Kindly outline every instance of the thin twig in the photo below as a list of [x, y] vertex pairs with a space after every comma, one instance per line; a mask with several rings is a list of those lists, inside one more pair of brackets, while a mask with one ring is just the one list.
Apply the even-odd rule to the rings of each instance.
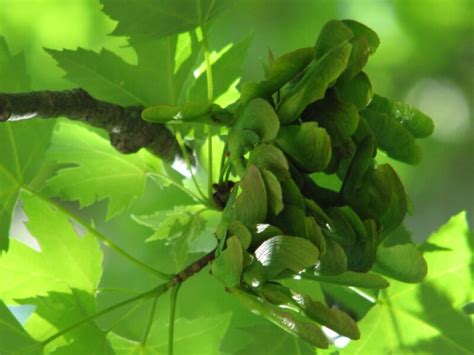
[[110, 306], [87, 317], [57, 332], [40, 343], [43, 347], [60, 337], [82, 325], [114, 310], [122, 307], [131, 303], [151, 297], [159, 297], [165, 293], [170, 289], [180, 284], [200, 271], [214, 259], [215, 255], [215, 250], [213, 250], [202, 257], [175, 275], [172, 279], [167, 282], [157, 286], [150, 290]]
[[175, 317], [176, 311], [177, 297], [179, 289], [181, 285], [181, 283], [177, 283], [174, 287], [171, 292], [170, 303], [169, 329], [168, 336], [168, 355], [173, 355], [174, 337], [174, 333]]
[[49, 204], [61, 212], [73, 221], [77, 223], [87, 230], [90, 234], [99, 240], [105, 245], [130, 262], [136, 265], [144, 270], [164, 279], [169, 280], [172, 276], [159, 271], [153, 268], [147, 264], [142, 262], [134, 257], [128, 253], [123, 249], [117, 245], [104, 235], [91, 226], [90, 224], [83, 220], [79, 217], [72, 213], [62, 206], [56, 203], [47, 197], [38, 192], [28, 188], [24, 187], [22, 189], [30, 193]]
[[152, 306], [149, 317], [148, 322], [146, 326], [144, 334], [141, 342], [142, 346], [145, 346], [149, 334], [155, 317], [156, 308], [158, 299], [160, 295], [158, 294], [154, 297], [153, 301]]

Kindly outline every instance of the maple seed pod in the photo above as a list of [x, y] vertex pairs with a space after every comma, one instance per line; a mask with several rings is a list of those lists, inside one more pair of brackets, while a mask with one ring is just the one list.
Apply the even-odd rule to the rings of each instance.
[[278, 305], [288, 305], [293, 303], [292, 295], [290, 290], [282, 285], [275, 283], [264, 283], [257, 291], [268, 301], [273, 304]]

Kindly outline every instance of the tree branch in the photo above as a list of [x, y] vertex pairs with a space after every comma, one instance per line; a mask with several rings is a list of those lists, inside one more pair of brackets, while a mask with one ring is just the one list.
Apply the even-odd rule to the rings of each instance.
[[81, 89], [76, 89], [67, 91], [42, 91], [16, 94], [0, 93], [0, 121], [13, 121], [35, 117], [48, 118], [63, 117], [87, 123], [95, 127], [105, 129], [109, 134], [111, 145], [124, 154], [137, 152], [140, 148], [145, 148], [158, 157], [168, 162], [173, 162], [176, 156], [182, 157], [180, 148], [173, 134], [163, 124], [154, 124], [146, 122], [141, 119], [141, 114], [143, 107], [138, 106], [126, 107], [97, 100]]
[[215, 257], [215, 249], [210, 252], [191, 264], [182, 271], [177, 274], [167, 282], [159, 285], [150, 290], [110, 306], [87, 317], [61, 330], [39, 343], [43, 347], [56, 339], [82, 325], [116, 309], [120, 308], [124, 306], [142, 299], [153, 297], [157, 298], [165, 293], [170, 289], [179, 285], [184, 281], [195, 274], [200, 271], [212, 261]]
[[171, 280], [172, 285], [180, 283], [197, 273], [201, 270], [212, 261], [215, 257], [215, 249], [210, 252], [188, 266], [183, 270], [174, 276]]

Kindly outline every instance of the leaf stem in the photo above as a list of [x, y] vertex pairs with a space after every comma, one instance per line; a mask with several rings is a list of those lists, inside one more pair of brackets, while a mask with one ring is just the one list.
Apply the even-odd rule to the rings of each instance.
[[149, 335], [153, 322], [155, 315], [157, 303], [159, 296], [159, 294], [158, 294], [154, 297], [151, 310], [147, 325], [146, 326], [141, 343], [142, 347], [143, 346], [145, 345]]
[[54, 334], [48, 338], [41, 342], [41, 344], [43, 347], [65, 334], [78, 327], [101, 316], [114, 310], [122, 307], [126, 305], [137, 301], [154, 295], [158, 297], [167, 291], [174, 284], [171, 280], [170, 282], [160, 285], [150, 290], [120, 302], [108, 307], [85, 318], [69, 326]]
[[191, 178], [198, 192], [198, 193], [204, 201], [208, 200], [201, 190], [193, 172], [191, 162], [182, 137], [180, 133], [176, 128], [175, 130], [175, 136], [181, 149], [187, 168], [191, 176]]
[[90, 224], [78, 217], [62, 206], [56, 203], [47, 197], [46, 197], [39, 192], [33, 190], [28, 187], [22, 187], [22, 189], [29, 193], [33, 195], [57, 209], [73, 221], [79, 224], [84, 228], [91, 234], [105, 245], [118, 254], [130, 262], [141, 268], [146, 271], [166, 280], [169, 280], [172, 276], [159, 271], [137, 259], [128, 253], [90, 225]]
[[[201, 27], [203, 38], [202, 42], [203, 42], [204, 55], [206, 66], [207, 92], [208, 102], [211, 103], [213, 102], [214, 95], [212, 66], [207, 36], [207, 29], [205, 24], [203, 23]], [[211, 204], [212, 202], [212, 196], [213, 188], [212, 190], [213, 178], [213, 142], [212, 144], [213, 129], [210, 125], [207, 127], [208, 131], [208, 171], [208, 195]]]
[[167, 282], [159, 285], [148, 291], [142, 293], [110, 306], [87, 317], [57, 332], [40, 343], [43, 347], [65, 334], [86, 323], [112, 311], [134, 302], [154, 296], [158, 298], [172, 288], [180, 285], [180, 284], [200, 271], [214, 259], [215, 255], [215, 249], [210, 252], [188, 266], [180, 272], [175, 275]]
[[204, 200], [199, 196], [178, 183], [168, 176], [160, 173], [152, 172], [153, 173], [149, 173], [149, 176], [158, 178], [167, 179], [170, 183], [171, 184], [179, 189], [185, 193], [189, 196], [194, 200], [204, 205], [208, 205], [207, 204], [206, 200]]
[[142, 305], [145, 300], [146, 299], [142, 299], [138, 301], [137, 302], [137, 303], [130, 308], [126, 313], [121, 316], [108, 328], [104, 330], [104, 334], [105, 332], [106, 334], [112, 331], [117, 325], [123, 321], [133, 313]]
[[393, 309], [390, 298], [388, 295], [386, 290], [382, 290], [381, 293], [381, 297], [383, 301], [386, 305], [388, 310], [390, 320], [391, 320], [397, 338], [399, 342], [402, 346], [403, 348], [403, 341], [401, 329], [396, 316]]
[[213, 145], [212, 141], [213, 131], [212, 125], [207, 127], [208, 131], [208, 193], [209, 203], [213, 204], [213, 197], [212, 199], [213, 193]]
[[232, 164], [228, 164], [227, 169], [225, 172], [223, 179], [224, 181], [228, 181], [230, 177], [230, 175], [232, 171]]
[[226, 152], [228, 147], [227, 142], [226, 142], [223, 149], [220, 164], [219, 177], [218, 182], [221, 183], [224, 181], [224, 175], [226, 167]]
[[212, 65], [211, 61], [208, 41], [207, 36], [207, 29], [206, 25], [201, 18], [202, 25], [201, 23], [202, 38], [203, 36], [202, 42], [203, 44], [204, 56], [206, 67], [207, 89], [207, 94], [209, 103], [212, 103], [214, 98], [213, 78]]
[[181, 283], [177, 283], [174, 287], [171, 292], [170, 311], [169, 323], [168, 342], [168, 353], [169, 355], [173, 355], [174, 335], [175, 316], [176, 312], [177, 297], [179, 289], [181, 285]]

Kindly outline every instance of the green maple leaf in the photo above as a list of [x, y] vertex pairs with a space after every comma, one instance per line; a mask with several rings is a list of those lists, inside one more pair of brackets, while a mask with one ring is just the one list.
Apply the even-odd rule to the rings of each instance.
[[[27, 322], [25, 326], [31, 333], [36, 333], [40, 332], [44, 335], [50, 336], [55, 333], [95, 313], [96, 311], [96, 302], [95, 298], [92, 294], [82, 290], [72, 289], [69, 293], [51, 292], [46, 296], [16, 300], [21, 304], [35, 305], [35, 317], [31, 317]], [[113, 353], [109, 343], [106, 339], [106, 332], [103, 331], [92, 321], [65, 333], [60, 341], [53, 341], [50, 346], [54, 348], [59, 344], [66, 341], [66, 345], [60, 346], [52, 352], [57, 355], [64, 354], [104, 354]], [[47, 328], [44, 322], [45, 320], [50, 327], [47, 334], [45, 331]]]
[[[207, 317], [203, 317], [190, 320], [183, 318], [178, 318], [175, 323], [174, 349], [176, 354], [220, 354], [218, 347], [221, 339], [226, 331], [230, 321], [231, 314], [229, 313], [211, 315]], [[166, 354], [168, 349], [167, 338], [162, 335], [168, 333], [168, 327], [162, 322], [158, 321], [152, 325], [146, 346], [136, 341], [122, 337], [114, 333], [110, 333], [108, 338], [117, 355], [130, 355], [139, 353], [152, 354]]]
[[21, 241], [13, 240], [9, 253], [0, 257], [0, 298], [8, 302], [15, 298], [24, 298], [39, 295], [44, 295], [50, 291], [68, 291], [71, 287], [91, 292], [95, 291], [102, 273], [102, 254], [98, 241], [90, 234], [79, 236], [69, 218], [46, 201], [28, 192], [22, 192], [20, 197], [28, 220], [27, 227], [32, 236], [36, 238], [40, 251], [35, 250]]
[[[66, 73], [65, 78], [75, 83], [87, 91], [96, 98], [124, 106], [135, 105], [149, 106], [159, 103], [174, 104], [178, 97], [191, 71], [201, 47], [195, 35], [186, 33], [179, 36], [169, 37], [157, 40], [144, 36], [133, 36], [129, 41], [138, 56], [136, 64], [129, 63], [111, 51], [104, 49], [98, 53], [93, 51], [80, 48], [76, 50], [47, 50]], [[183, 51], [183, 47], [188, 49]]]
[[[54, 122], [23, 122], [1, 123], [0, 128], [0, 244], [0, 251], [8, 250], [9, 244], [8, 237], [13, 210], [21, 187], [31, 185], [41, 168], [45, 153], [49, 143]], [[23, 54], [11, 55], [4, 39], [0, 36], [0, 91], [7, 92], [25, 91], [29, 89], [29, 81]]]
[[9, 231], [12, 214], [21, 188], [24, 187], [35, 185], [35, 180], [43, 166], [42, 162], [49, 144], [54, 122], [37, 122], [23, 122], [1, 123], [0, 129], [0, 167], [0, 250], [8, 250], [9, 244]]
[[148, 242], [160, 240], [165, 240], [171, 247], [171, 252], [172, 260], [175, 265], [175, 270], [178, 271], [187, 265], [189, 254], [195, 253], [208, 252], [214, 248], [216, 244], [214, 233], [219, 221], [220, 213], [208, 209], [201, 205], [189, 205], [187, 206], [176, 206], [171, 210], [158, 211], [150, 215], [136, 216], [132, 218], [138, 223], [151, 228], [155, 231], [147, 240]]
[[104, 6], [103, 11], [115, 20], [120, 21], [112, 34], [119, 36], [144, 35], [160, 38], [184, 32], [191, 30], [200, 25], [209, 23], [221, 12], [232, 4], [234, 0], [182, 0], [178, 1], [172, 0], [160, 0], [156, 1], [148, 0], [135, 0], [132, 7], [127, 0], [101, 0]]
[[[174, 346], [176, 354], [218, 354], [218, 346], [229, 325], [231, 318], [231, 313], [224, 313], [222, 314], [216, 314], [193, 319], [178, 318], [175, 323], [175, 329]], [[165, 353], [167, 349], [167, 340], [161, 334], [167, 334], [168, 326], [162, 322], [156, 322], [151, 329], [149, 343], [153, 347], [160, 351], [160, 353]]]
[[[220, 96], [224, 96], [228, 90], [238, 83], [240, 78], [242, 69], [252, 38], [251, 34], [234, 45], [230, 44], [221, 51], [217, 53], [211, 53], [211, 67], [213, 72], [214, 84], [214, 96], [219, 100]], [[194, 82], [193, 86], [189, 89], [188, 100], [195, 102], [202, 102], [207, 100], [207, 81], [205, 64], [202, 62], [198, 68], [199, 74]]]
[[138, 341], [128, 339], [117, 334], [112, 332], [110, 332], [107, 337], [116, 355], [133, 355], [138, 354], [157, 355], [161, 354], [156, 348], [151, 346], [147, 344], [142, 344]]
[[139, 197], [143, 194], [148, 173], [164, 173], [163, 163], [146, 151], [142, 150], [135, 154], [125, 155], [118, 153], [107, 140], [84, 126], [65, 121], [60, 124], [53, 137], [51, 146], [46, 158], [61, 164], [74, 165], [59, 170], [56, 175], [49, 179], [46, 184], [45, 191], [50, 195], [69, 201], [79, 201], [81, 207], [89, 206], [98, 201], [108, 199], [108, 205], [107, 220], [118, 214], [128, 207], [135, 198]]
[[4, 37], [0, 36], [0, 92], [20, 92], [30, 88], [30, 79], [26, 67], [24, 53], [19, 53], [13, 56], [10, 52], [6, 41]]
[[[67, 50], [57, 51], [48, 49], [47, 51], [57, 61], [59, 66], [66, 72], [65, 78], [73, 82], [90, 93], [93, 97], [125, 106], [134, 105], [142, 105], [147, 106], [160, 100], [157, 94], [157, 87], [158, 83], [150, 80], [150, 71], [146, 68], [136, 65], [129, 64], [116, 54], [106, 49], [101, 50], [99, 53], [89, 50], [79, 48], [76, 50]], [[152, 78], [156, 77], [155, 73], [151, 73]], [[162, 57], [166, 58], [166, 54]]]
[[248, 325], [243, 326], [233, 329], [235, 324], [232, 323], [228, 333], [221, 346], [221, 350], [225, 353], [231, 353], [237, 355], [266, 355], [289, 354], [298, 354], [305, 355], [314, 354], [314, 348], [305, 342], [269, 323]]
[[173, 210], [157, 211], [151, 215], [139, 216], [133, 216], [135, 221], [141, 224], [149, 227], [154, 230], [154, 234], [146, 240], [149, 241], [164, 239], [172, 239], [180, 236], [184, 233], [188, 234], [193, 238], [197, 237], [204, 229], [206, 222], [200, 213], [205, 210], [205, 207], [201, 205], [191, 205], [189, 206], [175, 206]]
[[4, 303], [0, 300], [0, 353], [5, 354], [28, 354], [33, 355], [38, 354], [42, 354], [40, 343], [36, 342], [24, 329], [11, 313]]
[[473, 234], [468, 231], [464, 213], [460, 213], [432, 235], [421, 248], [436, 245], [436, 251], [425, 251], [424, 256], [428, 264], [428, 274], [425, 280], [418, 284], [406, 284], [391, 280], [391, 285], [382, 295], [378, 303], [359, 324], [362, 336], [360, 341], [350, 343], [343, 353], [352, 354], [383, 353], [392, 352], [409, 353], [421, 351], [431, 353], [456, 354], [472, 354], [474, 350], [474, 342], [472, 336], [474, 329], [472, 321], [462, 310], [462, 306], [473, 298], [472, 277], [473, 264], [471, 246]]

